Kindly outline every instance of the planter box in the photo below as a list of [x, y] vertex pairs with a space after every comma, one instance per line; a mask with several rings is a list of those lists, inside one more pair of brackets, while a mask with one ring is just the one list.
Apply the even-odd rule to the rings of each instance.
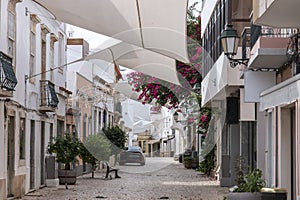
[[76, 171], [70, 170], [59, 170], [58, 172], [59, 184], [62, 185], [63, 185], [67, 183], [69, 185], [74, 185], [76, 182]]
[[185, 163], [184, 164], [185, 168], [190, 169], [192, 168], [192, 160], [187, 160], [183, 162]]
[[229, 193], [228, 198], [228, 200], [261, 200], [261, 193], [241, 193], [237, 192], [235, 193]]

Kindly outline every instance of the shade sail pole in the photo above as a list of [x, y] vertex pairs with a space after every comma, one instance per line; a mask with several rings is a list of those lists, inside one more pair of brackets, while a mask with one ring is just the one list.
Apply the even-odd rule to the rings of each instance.
[[145, 48], [144, 43], [143, 35], [142, 30], [141, 13], [140, 15], [140, 13], [139, 0], [136, 0], [136, 4], [138, 17], [140, 33], [141, 39], [142, 47]]

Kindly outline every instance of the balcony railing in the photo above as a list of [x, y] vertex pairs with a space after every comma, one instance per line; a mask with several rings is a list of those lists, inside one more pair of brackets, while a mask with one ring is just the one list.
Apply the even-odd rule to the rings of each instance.
[[294, 34], [296, 31], [296, 29], [288, 28], [274, 28], [263, 26], [258, 26], [251, 23], [250, 28], [250, 48], [252, 49], [259, 37], [268, 37], [287, 38]]
[[11, 58], [3, 53], [4, 52], [0, 52], [0, 85], [1, 89], [4, 89], [8, 91], [14, 91], [14, 89], [17, 84], [17, 79], [15, 75], [15, 73], [12, 66], [12, 58]]
[[47, 108], [50, 111], [56, 108], [59, 102], [57, 95], [55, 91], [55, 85], [51, 82], [47, 80], [41, 80], [40, 83], [41, 98], [41, 102], [40, 107], [44, 108], [42, 110], [46, 112], [48, 111]]
[[250, 45], [250, 40], [251, 36], [250, 27], [245, 27], [243, 32], [242, 35], [242, 59], [247, 59], [247, 49]]

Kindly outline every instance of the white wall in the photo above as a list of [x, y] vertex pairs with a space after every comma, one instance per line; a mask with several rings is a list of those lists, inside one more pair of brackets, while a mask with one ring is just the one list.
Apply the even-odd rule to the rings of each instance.
[[[53, 33], [58, 37], [61, 32], [64, 36], [64, 26], [52, 19], [52, 16], [43, 9], [40, 8], [30, 0], [24, 0], [20, 3], [17, 3], [16, 10], [16, 57], [16, 75], [18, 83], [15, 89], [13, 99], [16, 103], [21, 105], [21, 107], [13, 106], [16, 113], [15, 118], [16, 122], [15, 129], [15, 175], [26, 175], [26, 193], [29, 189], [30, 175], [30, 120], [32, 119], [36, 120], [35, 135], [35, 168], [36, 188], [40, 187], [40, 175], [41, 171], [40, 167], [41, 147], [41, 136], [40, 132], [41, 128], [41, 120], [45, 121], [45, 151], [48, 143], [50, 134], [49, 129], [49, 122], [54, 123], [55, 119], [51, 118], [51, 119], [46, 116], [42, 117], [38, 111], [40, 98], [40, 86], [39, 81], [42, 76], [36, 76], [35, 84], [29, 83], [25, 84], [25, 75], [29, 75], [30, 37], [30, 14], [36, 14], [41, 21], [36, 27], [36, 74], [41, 73], [41, 41], [41, 35], [40, 24], [44, 24], [49, 28], [51, 33]], [[28, 108], [26, 116], [26, 127], [25, 136], [26, 134], [25, 145], [25, 166], [19, 159], [19, 142], [19, 111], [25, 112], [23, 106]], [[8, 0], [1, 0], [0, 41], [0, 50], [7, 54], [7, 8]], [[0, 131], [0, 159], [4, 161], [0, 163], [0, 179], [6, 178], [6, 152], [7, 142], [5, 136], [6, 131]], [[58, 93], [58, 87], [65, 87], [66, 77], [66, 70], [64, 69], [62, 73], [57, 70], [54, 71], [54, 83]], [[59, 98], [58, 113], [63, 116], [65, 115], [65, 98]], [[4, 117], [3, 102], [0, 101], [0, 130], [4, 130]], [[54, 64], [58, 66], [58, 46], [56, 41], [55, 47]], [[47, 53], [49, 59], [50, 39], [50, 33], [47, 36]], [[50, 62], [47, 61], [46, 70], [50, 68]], [[62, 56], [65, 56], [65, 49], [62, 49]], [[50, 73], [46, 73], [46, 77], [50, 78]], [[56, 125], [54, 124], [53, 129], [55, 134]], [[28, 8], [29, 13], [24, 12]]]

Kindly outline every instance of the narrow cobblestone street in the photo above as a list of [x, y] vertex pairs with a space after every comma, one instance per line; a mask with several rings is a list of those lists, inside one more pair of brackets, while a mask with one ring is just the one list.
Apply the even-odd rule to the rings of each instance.
[[113, 200], [118, 199], [122, 200], [133, 199], [169, 199], [208, 200], [222, 200], [227, 193], [228, 188], [221, 188], [218, 182], [202, 175], [198, 172], [194, 170], [184, 168], [183, 164], [177, 162], [169, 158], [160, 158], [150, 159], [148, 158], [145, 166], [127, 165], [129, 166], [121, 166], [119, 174], [122, 178], [120, 179], [104, 180], [105, 173], [101, 172], [97, 172], [94, 179], [92, 179], [90, 174], [78, 177], [76, 185], [69, 185], [69, 189], [67, 191], [64, 186], [60, 186], [57, 188], [44, 188], [29, 194], [22, 198], [24, 200], [73, 200], [100, 199], [109, 199]]

